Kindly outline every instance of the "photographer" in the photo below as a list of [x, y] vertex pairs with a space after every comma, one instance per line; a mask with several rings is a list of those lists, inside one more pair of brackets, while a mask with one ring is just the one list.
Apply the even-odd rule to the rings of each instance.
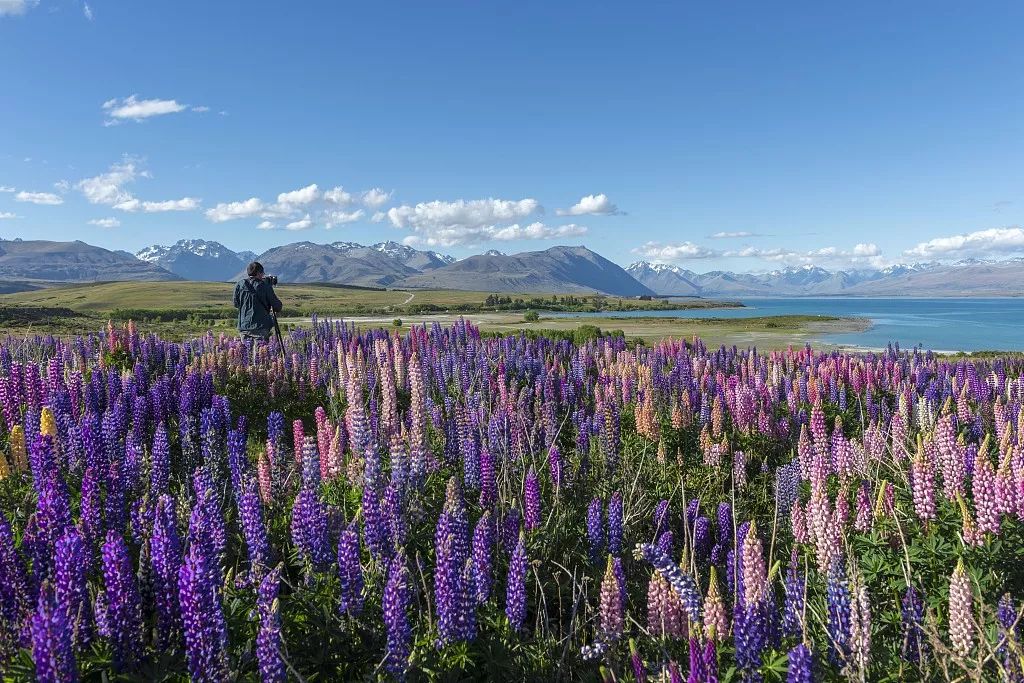
[[283, 307], [282, 303], [275, 293], [271, 283], [277, 279], [265, 276], [264, 266], [255, 260], [247, 266], [247, 278], [237, 282], [234, 293], [233, 303], [238, 312], [238, 329], [242, 338], [253, 348], [258, 340], [267, 341], [274, 330], [275, 322], [274, 314], [280, 313]]

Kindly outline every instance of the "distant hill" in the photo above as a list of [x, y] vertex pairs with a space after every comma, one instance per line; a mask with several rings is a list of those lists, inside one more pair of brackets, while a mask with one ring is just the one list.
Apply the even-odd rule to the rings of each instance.
[[215, 281], [226, 281], [232, 278], [254, 258], [252, 252], [234, 252], [218, 242], [199, 239], [180, 240], [171, 246], [153, 245], [134, 254], [139, 259], [162, 267], [188, 280]]
[[765, 273], [736, 273], [725, 271], [698, 273], [670, 265], [639, 262], [629, 265], [627, 272], [660, 295], [697, 295], [706, 297], [739, 296], [952, 296], [999, 296], [1024, 294], [1024, 259], [993, 261], [972, 259], [950, 264], [931, 263], [919, 264], [901, 264], [877, 270], [832, 271], [812, 265], [786, 268]]
[[414, 288], [507, 292], [598, 292], [624, 296], [651, 295], [652, 290], [640, 283], [619, 266], [585, 247], [556, 246], [543, 251], [524, 252], [512, 255], [496, 253], [474, 256], [428, 272], [409, 277], [396, 283], [400, 286]]
[[178, 280], [179, 276], [155, 264], [140, 260], [128, 253], [108, 250], [79, 241], [61, 242], [41, 240], [0, 240], [0, 280], [31, 280], [55, 282], [86, 282], [116, 280]]
[[[374, 249], [362, 247], [350, 249], [307, 242], [299, 242], [270, 249], [257, 257], [267, 273], [277, 275], [283, 282], [302, 283], [322, 282], [366, 286], [387, 286], [419, 272], [395, 258]], [[244, 270], [235, 274], [236, 278], [244, 277]]]

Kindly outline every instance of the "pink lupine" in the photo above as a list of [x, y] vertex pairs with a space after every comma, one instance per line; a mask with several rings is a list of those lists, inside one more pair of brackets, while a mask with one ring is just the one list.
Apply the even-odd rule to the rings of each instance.
[[920, 441], [916, 456], [912, 459], [910, 473], [915, 511], [920, 519], [926, 524], [930, 520], [935, 519], [936, 513], [934, 494], [934, 474], [933, 463], [926, 458], [923, 446]]
[[1000, 519], [996, 494], [996, 477], [989, 457], [984, 445], [976, 457], [972, 482], [972, 491], [977, 523], [979, 532], [983, 534], [990, 533], [998, 536], [1000, 528]]
[[974, 627], [973, 612], [973, 593], [970, 580], [966, 573], [961, 559], [958, 563], [950, 579], [949, 598], [949, 632], [954, 652], [962, 657], [966, 657], [970, 652], [973, 646]]

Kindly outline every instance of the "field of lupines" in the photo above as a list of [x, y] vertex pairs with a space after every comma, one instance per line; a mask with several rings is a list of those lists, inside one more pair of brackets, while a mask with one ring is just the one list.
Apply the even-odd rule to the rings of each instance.
[[621, 681], [1024, 680], [1018, 623], [1024, 591], [1024, 362], [1018, 358], [952, 362], [918, 351], [857, 354], [796, 349], [768, 354], [668, 340], [650, 348], [608, 337], [583, 344], [521, 337], [485, 338], [470, 324], [361, 333], [338, 322], [320, 321], [287, 337], [284, 359], [275, 345], [250, 356], [238, 339], [212, 334], [181, 344], [141, 335], [130, 325], [76, 338], [8, 338], [0, 347], [0, 665], [4, 680], [617, 680]]

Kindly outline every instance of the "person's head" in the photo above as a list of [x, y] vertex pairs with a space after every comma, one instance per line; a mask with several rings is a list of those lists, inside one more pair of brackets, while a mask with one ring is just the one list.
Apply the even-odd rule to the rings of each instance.
[[248, 277], [258, 279], [264, 277], [264, 268], [262, 264], [257, 261], [250, 262], [247, 267], [247, 273]]

